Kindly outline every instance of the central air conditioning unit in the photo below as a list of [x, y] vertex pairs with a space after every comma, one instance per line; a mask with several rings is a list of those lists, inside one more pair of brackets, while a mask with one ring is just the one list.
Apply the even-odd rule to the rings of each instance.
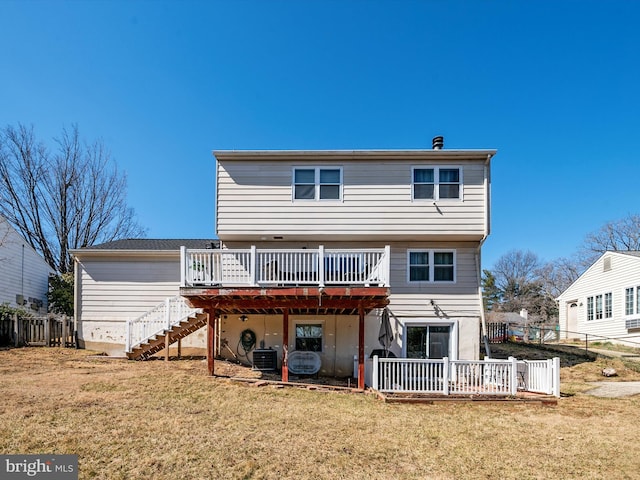
[[253, 369], [263, 371], [273, 371], [277, 370], [277, 351], [272, 349], [257, 349], [253, 351]]

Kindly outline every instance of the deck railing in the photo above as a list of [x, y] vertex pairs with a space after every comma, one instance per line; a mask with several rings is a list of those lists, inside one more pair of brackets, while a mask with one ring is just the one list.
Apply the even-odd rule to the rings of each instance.
[[181, 287], [214, 286], [245, 286], [338, 285], [389, 286], [389, 267], [390, 247], [375, 249], [325, 249], [322, 245], [317, 249], [259, 249], [253, 246], [249, 249], [191, 249], [181, 248]]
[[536, 361], [517, 360], [511, 356], [508, 360], [486, 359], [478, 361], [436, 359], [380, 358], [374, 355], [370, 386], [374, 389], [386, 393], [411, 393], [453, 395], [457, 394], [468, 395], [472, 394], [506, 396], [516, 395], [519, 390], [560, 396], [559, 383], [559, 359]]
[[164, 332], [179, 324], [184, 320], [202, 311], [188, 306], [183, 297], [172, 297], [167, 299], [163, 302], [139, 317], [127, 321], [126, 328], [125, 350], [128, 354], [137, 346], [151, 338]]

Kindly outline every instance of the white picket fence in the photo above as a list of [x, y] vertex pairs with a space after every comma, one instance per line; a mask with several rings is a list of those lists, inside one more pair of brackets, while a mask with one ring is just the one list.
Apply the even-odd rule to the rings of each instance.
[[169, 330], [191, 316], [202, 312], [202, 310], [189, 307], [186, 303], [183, 297], [177, 296], [176, 297], [168, 298], [163, 302], [136, 319], [128, 320], [126, 326], [126, 353], [132, 352], [134, 348], [157, 335]]
[[479, 394], [483, 395], [514, 396], [520, 391], [532, 392], [560, 396], [559, 378], [560, 366], [559, 358], [536, 361], [521, 360], [511, 357], [507, 360], [487, 359], [477, 361], [441, 359], [380, 358], [374, 355], [370, 386], [374, 389], [386, 393], [411, 393], [453, 395], [459, 394], [466, 395]]

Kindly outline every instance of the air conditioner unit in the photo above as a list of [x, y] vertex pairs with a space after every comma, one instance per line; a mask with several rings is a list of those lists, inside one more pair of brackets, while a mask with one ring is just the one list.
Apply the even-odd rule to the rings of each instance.
[[277, 351], [272, 349], [257, 349], [253, 351], [253, 369], [263, 371], [273, 371], [277, 370]]

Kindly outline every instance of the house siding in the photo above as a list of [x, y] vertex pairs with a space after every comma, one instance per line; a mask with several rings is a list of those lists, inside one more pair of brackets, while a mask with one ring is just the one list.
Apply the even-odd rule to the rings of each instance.
[[[126, 328], [126, 321], [138, 317], [163, 302], [167, 298], [179, 295], [180, 273], [180, 258], [176, 251], [176, 256], [171, 258], [161, 257], [153, 259], [124, 257], [115, 259], [79, 257], [78, 263], [81, 294], [78, 298], [76, 316], [81, 346], [119, 356], [124, 355]], [[204, 328], [184, 340], [185, 347], [204, 347]]]
[[[43, 258], [4, 220], [0, 218], [0, 304], [7, 304], [12, 307], [25, 309], [34, 312], [47, 313], [47, 304], [48, 278], [53, 271]], [[17, 305], [16, 300], [16, 295], [22, 295], [27, 302], [25, 305]], [[42, 302], [39, 308], [29, 299], [34, 299]]]
[[[625, 316], [625, 288], [640, 286], [640, 257], [610, 252], [604, 254], [558, 298], [559, 304], [559, 324], [565, 338], [579, 337], [584, 339], [584, 334], [592, 335], [592, 340], [598, 340], [597, 336], [605, 337], [627, 343], [633, 346], [640, 347], [640, 332], [626, 330], [626, 318], [640, 318], [640, 315]], [[587, 320], [587, 297], [598, 295], [612, 292], [612, 318]], [[567, 313], [569, 305], [574, 302], [578, 304], [576, 332], [565, 333], [568, 328], [568, 317]], [[604, 266], [605, 257], [611, 260], [611, 268], [605, 271]]]
[[370, 237], [388, 238], [396, 236], [412, 238], [454, 235], [466, 238], [480, 239], [486, 232], [486, 221], [488, 208], [485, 181], [486, 169], [484, 163], [477, 161], [453, 161], [445, 164], [462, 167], [463, 200], [411, 201], [412, 166], [440, 166], [446, 162], [414, 160], [322, 162], [321, 166], [343, 166], [343, 190], [342, 201], [292, 201], [292, 173], [295, 166], [318, 166], [318, 161], [292, 161], [269, 162], [244, 160], [227, 160], [218, 162], [217, 217], [217, 233], [221, 239], [238, 239], [244, 236], [291, 236], [299, 239], [303, 237]]

